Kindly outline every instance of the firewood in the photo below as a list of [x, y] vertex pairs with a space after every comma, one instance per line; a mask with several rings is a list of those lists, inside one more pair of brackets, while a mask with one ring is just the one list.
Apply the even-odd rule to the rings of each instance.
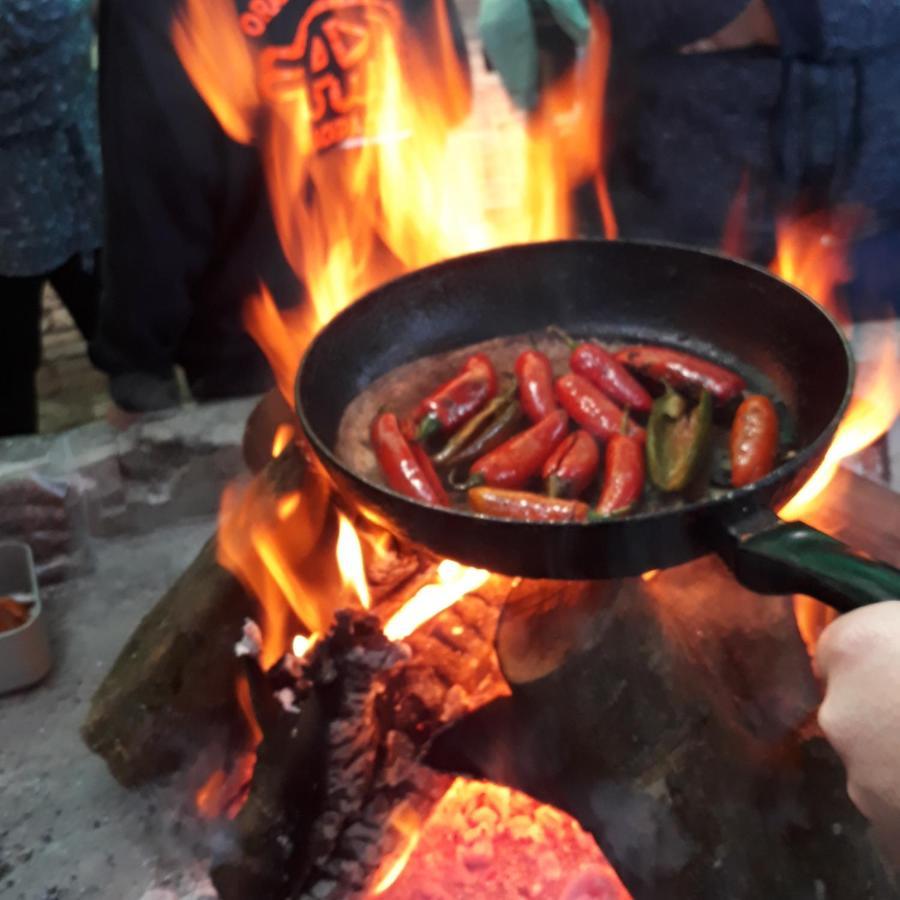
[[[472, 594], [422, 627], [405, 642], [391, 642], [382, 635], [380, 618], [360, 610], [340, 610], [327, 634], [319, 640], [299, 667], [287, 659], [264, 675], [251, 663], [247, 672], [256, 714], [264, 734], [247, 802], [237, 817], [225, 855], [214, 863], [212, 878], [223, 900], [305, 898], [344, 898], [365, 890], [384, 855], [393, 849], [398, 837], [388, 824], [399, 803], [423, 821], [449, 786], [449, 779], [420, 764], [424, 745], [441, 725], [495, 697], [505, 689], [491, 647], [498, 605]], [[279, 699], [273, 715], [272, 695]]]
[[[426, 759], [439, 770], [474, 775], [514, 787], [572, 814], [595, 837], [635, 900], [662, 896], [748, 900], [762, 896], [808, 900], [823, 895], [876, 899], [893, 895], [889, 879], [865, 835], [865, 826], [842, 789], [841, 765], [827, 746], [796, 724], [814, 711], [817, 698], [806, 652], [796, 632], [788, 600], [743, 596], [712, 564], [702, 560], [681, 572], [663, 573], [648, 583], [636, 580], [615, 585], [522, 582], [502, 615], [497, 638], [498, 655], [513, 695], [492, 702], [436, 737]], [[756, 679], [770, 697], [778, 676], [781, 690], [795, 697], [768, 710], [750, 697]], [[796, 659], [793, 672], [767, 673], [778, 651]], [[666, 580], [672, 579], [672, 602], [666, 602]]]
[[[125, 786], [134, 786], [175, 770], [201, 745], [200, 737], [212, 726], [229, 723], [238, 715], [235, 704], [235, 684], [239, 669], [234, 650], [244, 618], [258, 616], [259, 608], [236, 578], [217, 563], [217, 540], [214, 536], [202, 549], [196, 559], [139, 624], [94, 695], [81, 735], [90, 749], [103, 757], [115, 779]], [[307, 479], [322, 477], [311, 471], [300, 451], [292, 447], [255, 478], [276, 497], [290, 490], [303, 489]]]
[[276, 900], [285, 896], [294, 881], [304, 876], [309, 861], [305, 852], [314, 820], [310, 813], [323, 789], [324, 759], [327, 732], [323, 720], [322, 703], [318, 692], [314, 687], [302, 695], [296, 694], [289, 708], [281, 708], [265, 730], [263, 740], [258, 748], [250, 792], [234, 824], [234, 840], [229, 842], [227, 855], [218, 861], [213, 870], [213, 878], [221, 900]]

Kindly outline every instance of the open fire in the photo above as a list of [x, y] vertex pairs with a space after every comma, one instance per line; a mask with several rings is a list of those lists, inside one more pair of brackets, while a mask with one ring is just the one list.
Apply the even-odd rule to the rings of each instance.
[[[617, 236], [615, 219], [602, 173], [602, 115], [609, 40], [605, 19], [596, 14], [590, 47], [574, 71], [548, 94], [536, 116], [527, 121], [508, 113], [496, 128], [478, 95], [468, 122], [462, 121], [471, 90], [456, 53], [446, 8], [439, 2], [428, 42], [411, 42], [390, 5], [337, 3], [314, 4], [335, 12], [327, 43], [294, 46], [254, 54], [243, 35], [265, 26], [257, 15], [239, 21], [229, 0], [189, 0], [173, 34], [184, 67], [227, 133], [239, 142], [259, 141], [275, 220], [286, 256], [307, 287], [309, 302], [288, 314], [277, 309], [264, 284], [247, 305], [246, 326], [267, 354], [283, 396], [290, 401], [299, 360], [311, 337], [347, 304], [392, 276], [464, 253], [513, 243], [570, 236], [573, 229], [569, 198], [574, 187], [592, 179], [608, 237]], [[257, 675], [240, 674], [235, 691], [247, 724], [246, 741], [229, 769], [213, 771], [195, 797], [203, 816], [235, 818], [243, 807], [264, 733], [253, 698], [254, 676], [281, 685], [284, 675], [329, 662], [329, 635], [339, 610], [352, 610], [358, 624], [369, 610], [380, 634], [369, 642], [388, 659], [455, 604], [510, 582], [486, 571], [424, 556], [402, 598], [380, 589], [371, 573], [393, 566], [402, 550], [388, 533], [335, 495], [325, 477], [314, 477], [303, 486], [264, 491], [258, 481], [232, 487], [222, 499], [217, 557], [259, 603]], [[436, 797], [430, 806], [396, 804], [387, 820], [396, 844], [374, 867], [366, 891], [395, 900], [417, 896], [415, 887], [429, 877], [436, 897], [478, 896], [486, 874], [502, 880], [493, 887], [496, 896], [600, 897], [621, 900], [629, 896], [597, 845], [568, 815], [503, 786], [460, 778], [431, 785]], [[884, 435], [898, 414], [896, 354], [890, 336], [861, 375], [852, 405], [821, 468], [780, 514], [795, 519], [813, 509], [844, 460]], [[839, 245], [820, 224], [801, 221], [784, 228], [773, 270], [836, 313], [835, 288], [844, 274]], [[795, 599], [801, 634], [811, 647], [828, 618], [823, 607], [808, 598]], [[306, 54], [333, 54], [348, 78], [340, 87], [306, 63]], [[283, 424], [274, 435], [273, 458], [297, 452], [294, 429]], [[547, 869], [539, 880], [521, 857], [532, 853]], [[469, 639], [465, 624], [456, 624], [445, 641]], [[659, 580], [654, 570], [641, 579], [650, 592]], [[472, 130], [487, 120], [490, 140]], [[294, 700], [279, 692], [287, 709]]]

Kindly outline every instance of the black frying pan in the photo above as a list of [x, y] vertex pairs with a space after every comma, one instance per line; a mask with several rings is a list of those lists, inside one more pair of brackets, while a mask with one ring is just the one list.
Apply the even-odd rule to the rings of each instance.
[[[838, 542], [805, 525], [781, 523], [772, 511], [792, 496], [821, 461], [850, 399], [854, 365], [848, 344], [833, 320], [805, 295], [761, 269], [709, 253], [673, 246], [631, 242], [564, 241], [504, 248], [448, 261], [416, 272], [385, 285], [350, 306], [319, 333], [306, 353], [297, 379], [297, 409], [306, 436], [339, 487], [382, 518], [390, 528], [442, 555], [505, 574], [554, 578], [620, 578], [679, 564], [712, 551], [719, 552], [745, 585], [760, 592], [811, 594], [841, 610], [900, 595], [900, 570], [863, 559]], [[761, 481], [712, 500], [598, 523], [518, 523], [420, 504], [353, 472], [333, 453], [341, 417], [348, 404], [378, 377], [409, 361], [497, 337], [538, 331], [556, 323], [573, 335], [680, 346], [743, 373], [750, 387], [780, 399], [792, 418], [800, 452]]]

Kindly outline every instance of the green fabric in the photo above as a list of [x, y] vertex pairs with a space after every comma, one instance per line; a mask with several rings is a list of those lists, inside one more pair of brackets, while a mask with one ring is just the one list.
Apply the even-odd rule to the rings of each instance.
[[[540, 93], [538, 51], [532, 3], [527, 0], [483, 0], [479, 16], [479, 30], [487, 58], [500, 76], [507, 91], [518, 106], [529, 110], [536, 105]], [[590, 20], [580, 0], [538, 0], [545, 5], [561, 29], [579, 45], [586, 43], [590, 30]]]
[[580, 46], [586, 44], [590, 31], [590, 19], [581, 0], [544, 0], [549, 8], [554, 19], [560, 27], [574, 42]]

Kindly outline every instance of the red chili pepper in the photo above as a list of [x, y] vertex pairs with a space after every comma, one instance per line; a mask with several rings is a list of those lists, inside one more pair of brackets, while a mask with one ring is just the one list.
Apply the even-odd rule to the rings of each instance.
[[626, 513], [640, 500], [645, 482], [645, 469], [644, 450], [641, 444], [633, 438], [623, 434], [617, 434], [611, 438], [606, 448], [604, 483], [596, 510], [599, 515], [606, 517]]
[[720, 403], [726, 403], [738, 396], [746, 386], [745, 380], [739, 375], [711, 362], [683, 352], [660, 346], [641, 345], [623, 348], [616, 355], [617, 359], [629, 367], [655, 380], [666, 383], [675, 388], [688, 389], [705, 389]]
[[468, 497], [471, 508], [478, 513], [501, 518], [532, 522], [584, 522], [588, 516], [589, 508], [587, 504], [573, 499], [552, 498], [542, 495], [527, 492], [488, 487], [476, 487], [468, 491]]
[[417, 438], [423, 439], [439, 431], [446, 432], [452, 431], [464, 423], [475, 414], [497, 393], [497, 377], [492, 363], [486, 355], [479, 353], [469, 357], [459, 374], [439, 388], [421, 402], [413, 417], [418, 426]]
[[[577, 423], [595, 437], [603, 441], [609, 440], [613, 435], [620, 433], [624, 416], [624, 412], [598, 388], [582, 376], [570, 373], [558, 379], [556, 383], [556, 392], [562, 406]], [[644, 430], [633, 423], [628, 422], [628, 434], [643, 442], [645, 435]]]
[[773, 469], [778, 446], [779, 424], [777, 412], [771, 400], [763, 395], [748, 395], [738, 408], [732, 427], [730, 441], [730, 451], [732, 475], [732, 484], [736, 487], [742, 487], [759, 480]]
[[449, 504], [447, 495], [424, 450], [409, 442], [404, 436], [396, 416], [391, 413], [383, 413], [374, 420], [371, 427], [371, 439], [377, 460], [390, 487], [405, 496], [431, 504], [445, 506]]
[[639, 412], [649, 412], [652, 405], [652, 397], [612, 354], [599, 345], [591, 343], [580, 343], [572, 350], [569, 363], [572, 372], [582, 376], [598, 387], [617, 403]]
[[444, 498], [445, 504], [449, 502], [445, 489], [435, 469], [431, 459], [422, 445], [417, 442], [413, 442], [411, 446], [417, 462], [421, 468], [424, 475], [434, 491], [436, 496]]
[[525, 431], [511, 438], [499, 447], [483, 456], [471, 468], [472, 481], [477, 484], [486, 484], [494, 487], [521, 488], [530, 480], [539, 474], [544, 463], [564, 437], [568, 427], [568, 416], [561, 410], [557, 410]]
[[599, 468], [600, 460], [599, 450], [593, 437], [585, 431], [580, 430], [565, 438], [543, 465], [542, 475], [547, 493], [552, 497], [579, 497], [594, 480]]
[[553, 373], [550, 361], [545, 354], [535, 350], [525, 350], [518, 356], [515, 366], [515, 372], [518, 383], [520, 400], [523, 409], [530, 420], [536, 424], [558, 408], [553, 385]]

